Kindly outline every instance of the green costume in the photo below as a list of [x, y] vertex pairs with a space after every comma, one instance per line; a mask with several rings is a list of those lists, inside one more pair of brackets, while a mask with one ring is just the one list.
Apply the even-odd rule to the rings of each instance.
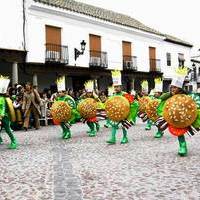
[[76, 109], [76, 104], [74, 100], [71, 96], [67, 95], [61, 97], [59, 97], [55, 100], [58, 101], [63, 101], [67, 103], [71, 107], [72, 111], [70, 120], [67, 122], [61, 122], [60, 127], [61, 125], [62, 131], [62, 138], [65, 139], [70, 139], [71, 137], [71, 135], [70, 126], [75, 123], [79, 118], [80, 120], [80, 116], [77, 110]]
[[[164, 107], [167, 100], [168, 99], [173, 96], [169, 93], [165, 93], [160, 97], [161, 101], [157, 109], [157, 113], [158, 113], [160, 117], [157, 121], [156, 123], [159, 129], [166, 129], [168, 126], [167, 122], [162, 118], [163, 114]], [[191, 135], [194, 135], [198, 130], [199, 132], [200, 122], [200, 100], [199, 96], [194, 94], [190, 94], [189, 96], [191, 96], [195, 102], [197, 106], [197, 115], [196, 119], [190, 127], [187, 128], [189, 128], [187, 133]], [[181, 156], [186, 156], [187, 154], [187, 145], [184, 134], [180, 136], [178, 136], [178, 140], [179, 146], [178, 154]]]
[[[89, 128], [89, 130], [87, 132], [88, 136], [91, 137], [95, 137], [97, 133], [100, 129], [100, 124], [98, 123], [97, 116], [94, 117], [90, 118], [88, 118], [83, 120], [84, 124], [86, 121], [86, 123]], [[98, 106], [100, 102], [101, 103], [97, 96], [95, 96], [91, 95], [93, 96], [89, 97], [88, 98], [91, 98], [95, 99], [98, 103]], [[86, 96], [82, 96], [82, 100], [87, 99], [87, 98], [88, 97]]]
[[[12, 149], [16, 149], [18, 145], [15, 137], [13, 134], [13, 130], [12, 132], [10, 125], [11, 124], [10, 117], [9, 109], [7, 101], [7, 97], [4, 97], [6, 96], [0, 94], [0, 117], [1, 127], [4, 128], [9, 137], [11, 142], [8, 147], [8, 148]], [[4, 143], [3, 142], [1, 135], [0, 138], [0, 144]], [[10, 104], [9, 106], [11, 106]]]
[[[111, 125], [111, 134], [109, 140], [106, 142], [110, 144], [115, 144], [116, 142], [116, 137], [117, 129], [119, 129], [120, 125], [121, 124], [122, 124], [123, 138], [122, 136], [121, 144], [125, 144], [128, 143], [127, 130], [127, 124], [128, 122], [128, 126], [133, 125], [133, 124], [135, 121], [137, 115], [138, 109], [138, 103], [139, 102], [135, 101], [134, 102], [130, 104], [130, 112], [128, 117], [127, 118], [126, 124], [125, 124], [122, 122], [114, 122], [110, 120], [109, 121], [109, 125]], [[112, 96], [123, 96], [127, 93], [123, 92], [119, 92], [117, 93], [116, 93]]]
[[151, 130], [151, 129], [153, 122], [149, 119], [148, 118], [147, 123], [145, 129], [146, 130]]

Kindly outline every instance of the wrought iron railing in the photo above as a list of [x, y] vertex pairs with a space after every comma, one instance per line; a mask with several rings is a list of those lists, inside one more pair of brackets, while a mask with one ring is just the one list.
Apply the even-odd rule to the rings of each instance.
[[124, 70], [132, 70], [137, 71], [137, 57], [135, 56], [123, 56], [123, 66]]
[[159, 59], [150, 59], [150, 71], [153, 72], [161, 72], [161, 60]]
[[98, 51], [90, 50], [90, 55], [89, 66], [92, 67], [96, 67], [107, 68], [108, 66], [107, 52]]
[[53, 44], [46, 44], [46, 49], [45, 60], [46, 62], [55, 63], [59, 63], [68, 64], [69, 61], [68, 46], [65, 46]]

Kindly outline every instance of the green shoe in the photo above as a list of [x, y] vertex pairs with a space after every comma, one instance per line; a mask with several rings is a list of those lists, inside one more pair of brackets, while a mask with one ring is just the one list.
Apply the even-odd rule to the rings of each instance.
[[1, 137], [0, 138], [0, 145], [3, 144], [3, 141]]
[[178, 138], [179, 143], [179, 147], [178, 154], [181, 156], [186, 156], [187, 154], [187, 146], [184, 135], [180, 136]]
[[96, 123], [96, 127], [97, 133], [100, 129], [100, 127], [99, 123]]
[[105, 141], [109, 144], [115, 144], [116, 142], [116, 132], [118, 127], [116, 126], [112, 126], [112, 130], [110, 138], [108, 141]]
[[63, 139], [66, 137], [67, 133], [66, 131], [63, 131], [62, 136]]
[[64, 137], [63, 135], [63, 139], [70, 139], [71, 137], [71, 132], [70, 131], [66, 133]]
[[16, 149], [18, 145], [16, 141], [13, 141], [15, 142], [11, 142], [8, 146], [8, 149]]
[[145, 130], [151, 130], [151, 125], [147, 124], [145, 128]]
[[92, 131], [90, 130], [88, 130], [87, 132], [88, 136]]
[[187, 156], [187, 147], [186, 142], [182, 143], [181, 142], [178, 153], [180, 156]]
[[89, 137], [95, 137], [96, 135], [96, 131], [92, 131], [89, 133]]
[[112, 138], [107, 141], [105, 141], [109, 144], [116, 144], [116, 139]]
[[154, 134], [154, 138], [161, 138], [162, 137], [164, 133], [160, 131], [157, 131], [155, 135]]
[[127, 137], [123, 137], [121, 141], [121, 144], [125, 144], [128, 143], [128, 138]]

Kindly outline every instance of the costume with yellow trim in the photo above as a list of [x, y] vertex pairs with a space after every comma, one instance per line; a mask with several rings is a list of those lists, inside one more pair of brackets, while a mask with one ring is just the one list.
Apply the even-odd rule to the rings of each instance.
[[[8, 97], [6, 97], [6, 94], [7, 90], [10, 80], [6, 77], [0, 76], [0, 123], [1, 129], [4, 128], [9, 137], [11, 141], [11, 142], [8, 147], [8, 148], [12, 149], [16, 149], [18, 145], [15, 137], [13, 134], [13, 132], [10, 126], [12, 120], [12, 122], [16, 121], [15, 111], [14, 110], [11, 99]], [[3, 142], [1, 135], [0, 138], [0, 144], [4, 143]]]
[[151, 130], [152, 122], [153, 121], [148, 118], [147, 117], [146, 112], [145, 114], [147, 104], [149, 103], [152, 97], [152, 93], [153, 91], [152, 89], [150, 93], [148, 97], [148, 93], [149, 89], [148, 82], [147, 80], [143, 80], [141, 83], [142, 90], [142, 94], [143, 96], [138, 98], [139, 102], [139, 109], [138, 116], [143, 119], [142, 120], [143, 122], [147, 122], [146, 127], [145, 125], [145, 130]]
[[70, 139], [71, 137], [71, 133], [70, 129], [71, 125], [75, 123], [80, 117], [79, 113], [77, 112], [75, 100], [70, 96], [65, 94], [65, 76], [63, 76], [57, 79], [57, 84], [59, 95], [52, 106], [51, 110], [52, 116], [55, 121], [59, 122], [62, 129], [62, 138], [65, 139]]
[[97, 115], [98, 103], [101, 102], [97, 95], [94, 92], [94, 82], [93, 80], [89, 80], [84, 84], [86, 92], [87, 93], [80, 98], [82, 99], [79, 103], [77, 107], [77, 109], [81, 116], [84, 120], [82, 121], [86, 122], [89, 128], [89, 131], [87, 131], [89, 137], [95, 137], [100, 128], [100, 126], [97, 119]]
[[[123, 136], [121, 141], [121, 145], [122, 144], [128, 143], [127, 129], [131, 127], [133, 125], [136, 115], [137, 115], [138, 105], [137, 101], [134, 101], [134, 97], [131, 95], [125, 92], [121, 91], [121, 88], [120, 89], [120, 90], [115, 91], [114, 95], [109, 98], [106, 102], [105, 104], [105, 108], [107, 116], [110, 120], [111, 130], [111, 134], [109, 140], [106, 142], [110, 144], [115, 144], [116, 142], [116, 135], [118, 128], [119, 130], [120, 125], [122, 126]], [[121, 76], [121, 72], [119, 71], [112, 71], [113, 86], [115, 87], [121, 87]]]
[[171, 88], [169, 93], [164, 94], [160, 97], [161, 101], [157, 109], [157, 112], [160, 117], [156, 122], [157, 127], [162, 131], [168, 128], [169, 132], [173, 135], [178, 137], [179, 147], [178, 154], [181, 156], [187, 156], [187, 146], [185, 138], [185, 134], [193, 135], [199, 131], [200, 125], [200, 114], [199, 116], [200, 108], [200, 99], [196, 96], [194, 94], [188, 95], [182, 89], [185, 77], [187, 74], [187, 67], [180, 67], [176, 69], [174, 77], [171, 84]]
[[[161, 102], [160, 97], [162, 93], [163, 83], [161, 78], [155, 78], [154, 80], [155, 84], [155, 88], [152, 90], [151, 91], [148, 97], [143, 97], [140, 101], [140, 107], [141, 107], [139, 116], [141, 117], [143, 121], [147, 121], [147, 124], [145, 128], [146, 130], [150, 130], [152, 125], [158, 118], [159, 117], [157, 113], [157, 108], [160, 102]], [[154, 137], [156, 138], [160, 138], [163, 136], [163, 132], [159, 130], [155, 133]]]

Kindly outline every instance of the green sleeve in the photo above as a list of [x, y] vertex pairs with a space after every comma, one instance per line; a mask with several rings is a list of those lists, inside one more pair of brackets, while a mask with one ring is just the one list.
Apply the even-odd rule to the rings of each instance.
[[197, 110], [197, 115], [196, 119], [193, 123], [192, 126], [194, 126], [196, 128], [200, 128], [200, 109]]
[[157, 113], [160, 117], [163, 116], [163, 112], [165, 104], [167, 100], [168, 99], [172, 96], [169, 92], [167, 93], [162, 94], [159, 98], [160, 102], [157, 108]]
[[172, 96], [168, 91], [167, 93], [164, 93], [158, 98], [161, 99], [162, 101], [166, 100]]
[[163, 112], [166, 101], [167, 100], [162, 100], [164, 101], [161, 101], [157, 108], [157, 113], [160, 117], [163, 116]]
[[74, 124], [75, 123], [80, 119], [81, 119], [80, 113], [75, 109], [72, 109], [72, 112], [71, 117], [69, 121], [70, 124]]
[[6, 105], [5, 98], [4, 97], [0, 97], [0, 115], [1, 117], [5, 116], [6, 112]]
[[130, 106], [130, 113], [127, 119], [130, 121], [131, 121], [135, 122], [137, 115], [139, 107], [139, 105], [137, 101], [134, 101]]

